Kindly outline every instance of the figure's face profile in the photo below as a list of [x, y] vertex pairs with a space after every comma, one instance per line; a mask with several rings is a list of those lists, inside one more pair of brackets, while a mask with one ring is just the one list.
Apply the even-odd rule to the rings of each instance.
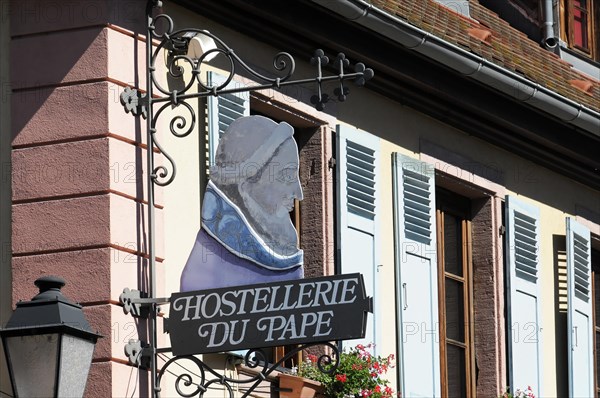
[[250, 116], [240, 118], [234, 121], [220, 139], [215, 158], [215, 165], [211, 167], [211, 181], [235, 204], [250, 226], [271, 249], [279, 253], [289, 253], [292, 249], [297, 251], [297, 234], [289, 214], [293, 208], [295, 199], [301, 200], [303, 196], [299, 176], [299, 162], [298, 149], [293, 136], [293, 128], [285, 122], [277, 123], [263, 116]]
[[284, 217], [288, 217], [288, 213], [293, 209], [294, 203], [294, 199], [302, 200], [303, 196], [298, 174], [297, 150], [293, 138], [289, 137], [277, 149], [274, 155], [261, 170], [257, 175], [245, 180], [241, 185], [241, 190], [246, 191], [251, 198], [255, 201], [257, 205], [261, 206], [264, 212], [278, 218]]
[[210, 179], [205, 190], [202, 205], [202, 225], [181, 277], [181, 290], [186, 291], [303, 278], [303, 252], [298, 246], [298, 236], [290, 215], [296, 199], [301, 200], [303, 196], [299, 175], [299, 155], [292, 126], [284, 122], [278, 123], [264, 116], [254, 115], [235, 119], [220, 138], [213, 164], [210, 168]]

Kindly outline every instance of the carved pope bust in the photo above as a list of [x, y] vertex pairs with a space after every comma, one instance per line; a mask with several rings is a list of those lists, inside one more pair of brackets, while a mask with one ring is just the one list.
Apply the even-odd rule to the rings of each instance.
[[202, 205], [202, 224], [180, 280], [181, 291], [197, 290], [303, 278], [303, 252], [297, 248], [297, 234], [289, 214], [293, 207], [295, 199], [301, 200], [303, 196], [298, 174], [299, 159], [297, 146], [293, 136], [293, 128], [285, 122], [277, 123], [263, 116], [248, 116], [235, 120], [220, 139], [215, 158], [215, 165], [210, 168], [210, 180], [207, 186]]

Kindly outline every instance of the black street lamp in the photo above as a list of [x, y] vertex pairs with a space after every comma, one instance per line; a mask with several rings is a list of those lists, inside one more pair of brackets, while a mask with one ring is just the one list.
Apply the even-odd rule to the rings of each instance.
[[19, 302], [5, 328], [0, 331], [15, 397], [81, 397], [84, 393], [95, 344], [100, 335], [92, 331], [89, 324], [85, 318], [81, 306], [72, 302], [63, 296], [60, 289], [66, 284], [61, 277], [46, 276], [36, 280], [35, 284], [41, 291], [31, 301]]

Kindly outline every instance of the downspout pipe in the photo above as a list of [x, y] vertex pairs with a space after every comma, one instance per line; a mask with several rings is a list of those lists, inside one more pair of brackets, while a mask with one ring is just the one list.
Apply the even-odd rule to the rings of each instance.
[[553, 0], [543, 0], [543, 43], [546, 49], [550, 50], [554, 50], [558, 44], [558, 40], [554, 32], [554, 21]]
[[382, 35], [402, 45], [408, 49], [419, 53], [460, 73], [503, 93], [516, 100], [525, 103], [565, 122], [600, 137], [600, 113], [582, 104], [565, 97], [524, 77], [491, 62], [478, 55], [472, 53], [414, 26], [403, 20], [387, 13], [362, 0], [310, 0], [315, 3], [345, 18]]

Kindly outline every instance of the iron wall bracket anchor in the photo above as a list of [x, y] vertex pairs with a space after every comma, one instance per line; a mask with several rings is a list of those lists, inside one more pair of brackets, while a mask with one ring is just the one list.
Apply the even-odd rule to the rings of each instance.
[[124, 108], [127, 113], [131, 112], [135, 116], [141, 115], [145, 119], [147, 118], [148, 110], [148, 102], [146, 93], [142, 93], [136, 89], [128, 87], [125, 87], [124, 91], [120, 94], [120, 101]]
[[154, 353], [154, 351], [152, 347], [146, 343], [139, 340], [135, 340], [131, 339], [124, 347], [124, 351], [126, 356], [128, 357], [129, 363], [140, 368], [149, 369], [150, 367], [151, 359]]
[[154, 305], [159, 316], [160, 309], [157, 305], [171, 302], [169, 298], [147, 298], [147, 293], [134, 289], [125, 288], [119, 297], [119, 301], [123, 308], [124, 314], [130, 314], [135, 317], [142, 318], [148, 318], [151, 309]]
[[133, 289], [125, 288], [119, 297], [119, 302], [122, 304], [124, 313], [126, 314], [130, 314], [135, 317], [142, 318], [147, 318], [149, 314], [149, 307], [142, 308], [142, 303], [139, 301], [142, 297], [142, 292], [138, 290]]

